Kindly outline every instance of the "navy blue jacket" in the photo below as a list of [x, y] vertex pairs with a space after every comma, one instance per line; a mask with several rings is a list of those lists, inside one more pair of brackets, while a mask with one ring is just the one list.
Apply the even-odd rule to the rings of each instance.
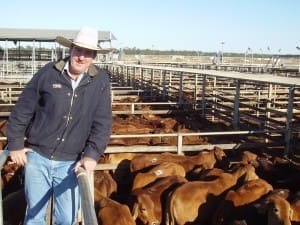
[[[28, 83], [20, 96], [9, 117], [7, 128], [8, 150], [12, 151], [21, 149], [25, 146], [34, 150], [47, 158], [57, 160], [74, 160], [79, 159], [82, 155], [90, 157], [98, 161], [100, 156], [103, 154], [108, 143], [111, 133], [112, 120], [111, 99], [109, 76], [105, 71], [92, 64], [76, 89], [73, 92], [70, 79], [63, 69], [68, 58], [54, 63], [49, 63], [39, 70]], [[28, 138], [27, 139], [24, 146], [24, 137]]]

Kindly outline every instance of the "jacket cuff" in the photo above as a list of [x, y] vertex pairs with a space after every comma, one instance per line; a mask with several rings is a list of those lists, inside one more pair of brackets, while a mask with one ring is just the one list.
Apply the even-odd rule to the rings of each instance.
[[102, 155], [90, 146], [87, 146], [84, 151], [83, 156], [84, 157], [88, 157], [92, 158], [97, 162], [98, 162], [101, 156]]
[[24, 139], [20, 140], [8, 140], [8, 144], [7, 146], [9, 151], [19, 150], [24, 148]]

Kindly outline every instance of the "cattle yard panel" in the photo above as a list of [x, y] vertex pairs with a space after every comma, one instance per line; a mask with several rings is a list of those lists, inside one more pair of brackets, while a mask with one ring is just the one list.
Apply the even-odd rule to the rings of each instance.
[[17, 82], [21, 84], [25, 84], [26, 83], [32, 78], [32, 74], [33, 74], [40, 68], [50, 61], [40, 61], [34, 63], [34, 65], [32, 60], [26, 61], [6, 61], [0, 60], [0, 80], [4, 82]]
[[[142, 145], [119, 146], [111, 145], [107, 146], [104, 154], [131, 153], [160, 153], [167, 152], [174, 153], [182, 155], [188, 152], [197, 152], [207, 150], [212, 150], [215, 146], [225, 150], [236, 150], [241, 149], [262, 147], [265, 146], [265, 143], [245, 142], [243, 143], [239, 142], [223, 143], [220, 137], [225, 136], [233, 136], [240, 135], [238, 136], [249, 135], [265, 134], [270, 131], [264, 130], [244, 130], [242, 131], [230, 131], [208, 132], [179, 133], [152, 134], [141, 134], [111, 135], [111, 139], [127, 139], [134, 138], [132, 139], [151, 138], [174, 138], [176, 143], [177, 144], [171, 145], [154, 145], [156, 146]], [[220, 139], [219, 143], [208, 144], [199, 144], [187, 145], [183, 144], [185, 138], [190, 137], [190, 136], [199, 137], [212, 137]], [[122, 169], [119, 164], [102, 163], [97, 165], [96, 170], [109, 170]], [[269, 132], [272, 133], [276, 132], [280, 134], [285, 132], [285, 130], [273, 130]], [[7, 141], [6, 137], [0, 137], [0, 141]], [[272, 146], [271, 142], [268, 146]], [[127, 167], [125, 165], [124, 169]]]
[[[285, 130], [284, 137], [288, 143], [295, 133], [300, 132], [294, 129], [294, 125], [299, 119], [299, 110], [300, 96], [299, 85], [288, 85], [276, 84], [268, 82], [254, 81], [246, 79], [238, 79], [234, 76], [230, 77], [217, 76], [221, 73], [218, 70], [216, 77], [211, 71], [195, 70], [174, 69], [136, 65], [107, 65], [106, 63], [105, 68], [109, 70], [111, 74], [113, 109], [114, 114], [142, 114], [146, 113], [161, 114], [168, 114], [178, 112], [188, 112], [192, 111], [198, 113], [201, 117], [217, 122], [222, 121], [232, 126], [234, 130], [266, 130], [269, 138], [281, 136], [275, 130]], [[17, 83], [10, 86], [0, 85], [0, 91], [2, 98], [1, 107], [12, 107], [18, 96], [24, 86]], [[128, 97], [133, 98], [141, 98], [147, 102], [119, 102], [123, 99]], [[5, 113], [1, 112], [3, 117]]]
[[[223, 143], [220, 137], [225, 136], [234, 136], [238, 135], [241, 136], [246, 135], [265, 134], [269, 132], [273, 133], [277, 132], [279, 134], [283, 133], [286, 131], [283, 129], [269, 131], [267, 130], [254, 130], [224, 131], [204, 132], [182, 133], [168, 133], [146, 134], [115, 134], [111, 135], [110, 139], [124, 139], [159, 138], [174, 138], [176, 143], [173, 145], [156, 145], [152, 146], [146, 145], [134, 145], [126, 146], [108, 145], [105, 151], [105, 154], [126, 153], [158, 153], [167, 152], [176, 153], [181, 155], [187, 152], [197, 152], [205, 150], [212, 150], [215, 146], [226, 150], [238, 149], [243, 148], [263, 147], [265, 143], [246, 142], [242, 143], [239, 142]], [[184, 139], [191, 136], [198, 137], [213, 137], [216, 139], [220, 139], [218, 143], [196, 144], [192, 144], [186, 145], [182, 143], [184, 143]], [[102, 164], [97, 167], [100, 168], [107, 168], [108, 164]], [[8, 139], [5, 137], [0, 137], [0, 141], [5, 141]], [[119, 165], [109, 165], [113, 168], [117, 167]], [[273, 144], [270, 144], [271, 147]]]
[[[144, 90], [143, 94], [147, 100], [156, 99], [158, 95], [160, 100], [168, 102], [190, 103], [193, 104], [193, 109], [199, 110], [202, 117], [215, 121], [222, 121], [227, 123], [232, 126], [234, 130], [240, 130], [251, 128], [267, 130], [272, 132], [267, 132], [270, 139], [276, 138], [285, 140], [286, 144], [285, 154], [290, 154], [289, 144], [294, 134], [297, 136], [299, 132], [293, 124], [299, 123], [300, 111], [299, 112], [300, 94], [300, 79], [281, 78], [264, 74], [246, 74], [233, 72], [229, 73], [217, 71], [212, 71], [189, 69], [148, 66], [140, 65], [107, 64], [101, 65], [111, 72], [111, 76], [123, 81], [124, 85], [133, 85], [135, 89], [140, 89]], [[279, 135], [275, 130], [286, 130], [283, 134]]]
[[252, 62], [251, 64], [243, 62], [242, 64], [236, 62], [236, 60], [231, 61], [230, 58], [228, 62], [220, 64], [221, 63], [206, 63], [184, 62], [152, 62], [146, 63], [147, 65], [158, 66], [170, 67], [179, 68], [188, 68], [206, 70], [211, 70], [234, 71], [238, 72], [257, 73], [270, 73], [275, 74], [279, 76], [290, 77], [299, 77], [300, 73], [298, 63], [292, 61], [281, 59], [285, 61], [285, 66], [281, 65], [276, 65], [279, 61], [278, 62], [279, 56], [277, 59], [275, 58], [264, 59], [263, 63], [261, 57], [256, 63]]
[[191, 103], [166, 102], [112, 102], [112, 106], [113, 114], [144, 114], [160, 114], [164, 115], [169, 114], [176, 114], [189, 112], [193, 112], [196, 110], [190, 109], [181, 109], [182, 107], [187, 106], [191, 106]]
[[[211, 149], [216, 146], [225, 149], [234, 149], [264, 146], [267, 142], [257, 143], [218, 143], [198, 145], [183, 145], [183, 138], [190, 136], [215, 137], [227, 136], [264, 135], [271, 146], [273, 144], [272, 140], [281, 141], [285, 148], [285, 154], [290, 154], [290, 142], [293, 137], [294, 131], [293, 123], [299, 121], [300, 112], [299, 108], [300, 100], [300, 93], [299, 86], [249, 81], [232, 78], [217, 77], [197, 71], [197, 72], [165, 70], [156, 68], [109, 65], [105, 67], [111, 72], [114, 91], [112, 95], [112, 106], [127, 106], [119, 111], [114, 110], [114, 114], [137, 114], [150, 113], [167, 114], [171, 112], [168, 108], [175, 106], [179, 109], [190, 109], [206, 119], [217, 121], [225, 121], [234, 128], [230, 131], [182, 133], [158, 134], [146, 134], [112, 135], [110, 139], [131, 138], [173, 137], [177, 140], [177, 144], [168, 146], [147, 146], [143, 145], [125, 146], [107, 146], [106, 154], [111, 154], [127, 152], [137, 153], [144, 152], [173, 152], [178, 154]], [[7, 89], [0, 87], [2, 106], [11, 107], [18, 97], [23, 86], [15, 84]], [[150, 102], [133, 102], [123, 103], [117, 101], [129, 97], [140, 97], [146, 99]], [[99, 164], [96, 169], [101, 170], [113, 170], [121, 167], [120, 165], [108, 164]], [[167, 107], [162, 110], [151, 110], [156, 107]], [[149, 101], [158, 98], [161, 102], [154, 102]], [[4, 136], [0, 140], [7, 140]], [[146, 105], [151, 107], [145, 109]]]

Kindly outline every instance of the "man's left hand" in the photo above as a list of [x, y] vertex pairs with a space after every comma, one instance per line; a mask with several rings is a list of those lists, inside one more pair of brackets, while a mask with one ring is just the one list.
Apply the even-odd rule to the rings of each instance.
[[90, 176], [94, 170], [97, 164], [97, 161], [92, 158], [88, 157], [84, 157], [79, 161], [77, 162], [74, 169], [75, 169], [75, 172], [77, 172], [79, 167], [83, 167], [87, 172]]

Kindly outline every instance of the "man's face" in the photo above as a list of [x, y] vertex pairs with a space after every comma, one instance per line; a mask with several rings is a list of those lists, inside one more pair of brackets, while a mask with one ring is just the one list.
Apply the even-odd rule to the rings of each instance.
[[70, 50], [70, 68], [69, 68], [72, 75], [79, 75], [87, 70], [88, 68], [92, 63], [96, 56], [96, 51], [80, 47], [76, 46], [72, 46]]

